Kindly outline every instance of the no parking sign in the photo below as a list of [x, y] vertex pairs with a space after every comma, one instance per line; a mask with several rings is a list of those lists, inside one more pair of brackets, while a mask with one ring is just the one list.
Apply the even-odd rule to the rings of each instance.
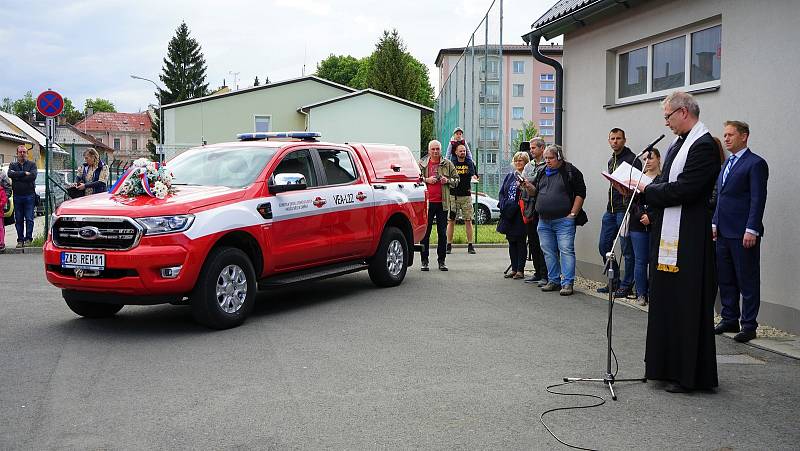
[[62, 113], [64, 106], [64, 102], [62, 96], [57, 92], [50, 90], [46, 90], [37, 96], [36, 107], [38, 112], [44, 116], [49, 117], [55, 117]]

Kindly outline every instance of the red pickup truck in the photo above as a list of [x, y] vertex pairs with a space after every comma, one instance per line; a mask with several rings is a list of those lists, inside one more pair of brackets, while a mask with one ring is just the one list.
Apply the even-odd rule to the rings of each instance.
[[190, 303], [195, 320], [212, 328], [224, 329], [241, 324], [253, 308], [257, 290], [367, 270], [374, 284], [385, 287], [400, 285], [413, 261], [414, 243], [420, 242], [427, 224], [427, 192], [414, 157], [407, 147], [375, 144], [335, 144], [316, 141], [317, 133], [257, 133], [240, 135], [240, 141], [190, 149], [168, 162], [176, 192], [163, 199], [149, 196], [123, 197], [118, 186], [110, 192], [67, 201], [58, 208], [43, 251], [47, 280], [61, 290], [68, 307], [85, 318], [113, 316], [126, 304]]

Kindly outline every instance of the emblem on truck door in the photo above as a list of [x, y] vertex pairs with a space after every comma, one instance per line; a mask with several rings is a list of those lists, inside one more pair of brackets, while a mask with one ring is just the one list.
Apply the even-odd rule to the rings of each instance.
[[366, 198], [367, 197], [363, 192], [359, 191], [356, 195], [356, 199], [363, 202]]
[[313, 206], [314, 205], [318, 208], [320, 208], [325, 205], [327, 201], [323, 198], [319, 197], [316, 197], [313, 202]]

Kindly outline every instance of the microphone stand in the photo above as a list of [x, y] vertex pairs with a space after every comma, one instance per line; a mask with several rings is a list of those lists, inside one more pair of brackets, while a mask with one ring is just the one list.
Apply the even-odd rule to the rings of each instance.
[[[606, 336], [607, 334], [607, 363], [605, 377], [601, 378], [564, 377], [563, 382], [601, 382], [608, 387], [613, 400], [618, 400], [613, 388], [614, 382], [647, 382], [646, 378], [617, 379], [615, 375], [612, 371], [612, 330], [613, 320], [614, 294], [616, 290], [615, 275], [619, 268], [616, 258], [615, 251], [616, 246], [619, 239], [622, 227], [621, 226], [616, 235], [612, 245], [612, 249], [606, 254], [606, 260], [604, 269], [604, 273], [607, 274], [608, 285], [608, 314]], [[627, 207], [623, 219], [623, 224], [629, 220], [629, 213], [641, 180], [644, 174], [644, 166], [643, 166]], [[651, 144], [636, 157], [637, 159], [646, 153], [651, 152], [656, 143], [662, 139], [664, 134]]]

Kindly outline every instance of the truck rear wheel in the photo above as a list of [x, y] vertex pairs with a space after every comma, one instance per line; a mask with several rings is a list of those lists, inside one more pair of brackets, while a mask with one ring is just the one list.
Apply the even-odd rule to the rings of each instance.
[[231, 247], [220, 247], [212, 250], [207, 258], [191, 296], [192, 313], [196, 321], [208, 327], [216, 329], [226, 329], [240, 325], [246, 318], [252, 310], [255, 301], [256, 283], [256, 278], [252, 263], [247, 255], [239, 249]]
[[368, 271], [370, 277], [374, 284], [381, 287], [390, 287], [399, 285], [403, 280], [406, 274], [408, 258], [408, 245], [405, 237], [401, 231], [395, 227], [387, 227], [384, 231], [379, 244], [377, 251], [370, 261]]
[[81, 299], [81, 293], [68, 290], [62, 290], [62, 295], [67, 305], [74, 313], [87, 318], [104, 318], [113, 316], [122, 309], [124, 305], [120, 304], [104, 303], [86, 301]]

